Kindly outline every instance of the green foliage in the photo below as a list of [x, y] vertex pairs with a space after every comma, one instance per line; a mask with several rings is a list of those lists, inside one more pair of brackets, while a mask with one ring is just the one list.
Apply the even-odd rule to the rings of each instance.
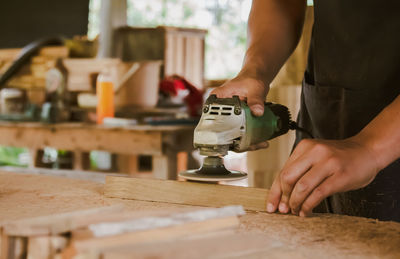
[[0, 147], [0, 165], [3, 166], [28, 166], [25, 164], [20, 162], [20, 155], [28, 152], [25, 148], [7, 147]]

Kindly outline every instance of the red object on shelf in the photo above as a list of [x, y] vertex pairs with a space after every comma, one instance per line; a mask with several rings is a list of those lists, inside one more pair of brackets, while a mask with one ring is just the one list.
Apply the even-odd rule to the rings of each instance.
[[164, 78], [160, 83], [160, 90], [163, 92], [172, 96], [177, 96], [179, 91], [185, 89], [189, 91], [189, 93], [184, 99], [185, 103], [188, 108], [190, 116], [195, 117], [199, 117], [201, 114], [201, 110], [203, 103], [203, 92], [195, 87], [194, 85], [182, 77], [177, 75], [172, 75], [174, 76]]

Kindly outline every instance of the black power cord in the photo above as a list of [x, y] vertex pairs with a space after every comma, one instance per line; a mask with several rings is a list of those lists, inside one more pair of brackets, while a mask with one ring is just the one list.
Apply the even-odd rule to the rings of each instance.
[[307, 130], [299, 126], [298, 125], [295, 121], [290, 120], [289, 123], [289, 129], [293, 130], [297, 130], [302, 132], [306, 134], [311, 138], [314, 138], [314, 136]]

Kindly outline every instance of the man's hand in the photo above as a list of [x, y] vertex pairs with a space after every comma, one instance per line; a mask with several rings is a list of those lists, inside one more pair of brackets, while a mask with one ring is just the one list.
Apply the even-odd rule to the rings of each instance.
[[[254, 116], [262, 116], [264, 112], [264, 105], [269, 88], [270, 87], [266, 87], [262, 81], [249, 77], [240, 75], [235, 78], [227, 82], [221, 86], [213, 90], [210, 94], [215, 94], [219, 98], [229, 98], [235, 95], [239, 96], [240, 100], [246, 100], [249, 107], [251, 111]], [[250, 146], [247, 151], [252, 151], [265, 148], [269, 146], [268, 142], [262, 142], [255, 145]]]
[[262, 116], [264, 112], [264, 105], [269, 88], [269, 87], [264, 85], [264, 83], [260, 80], [245, 76], [240, 75], [235, 78], [227, 82], [221, 86], [213, 90], [210, 94], [216, 94], [218, 98], [229, 98], [235, 95], [239, 96], [240, 100], [246, 100], [249, 107], [254, 116]]
[[312, 140], [306, 139], [300, 142], [273, 183], [269, 196], [267, 207], [268, 212], [275, 212], [278, 208], [281, 213], [286, 213], [290, 212], [302, 216], [309, 215], [316, 206], [325, 198], [335, 193], [348, 191], [364, 187], [373, 180], [380, 169], [374, 155], [371, 150], [355, 137], [344, 140]]

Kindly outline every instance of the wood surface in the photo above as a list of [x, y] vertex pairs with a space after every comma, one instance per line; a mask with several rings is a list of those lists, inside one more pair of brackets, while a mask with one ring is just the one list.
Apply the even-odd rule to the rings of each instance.
[[[40, 60], [43, 60], [42, 57], [54, 57], [52, 58], [61, 57], [68, 57], [69, 53], [69, 51], [67, 47], [61, 46], [54, 46], [52, 48], [51, 46], [47, 47], [41, 48], [38, 54]], [[18, 57], [19, 56], [22, 49], [18, 48], [13, 48], [9, 49], [0, 49], [0, 59], [8, 60], [12, 60]]]
[[268, 193], [268, 189], [263, 189], [243, 187], [203, 183], [185, 182], [149, 179], [144, 179], [124, 177], [119, 177], [107, 176], [106, 181], [104, 194], [106, 197], [163, 202], [192, 205], [203, 206], [218, 207], [232, 205], [242, 205], [246, 210], [265, 211]]
[[134, 245], [126, 246], [111, 250], [105, 250], [102, 254], [102, 259], [112, 259], [116, 258], [120, 259], [137, 258], [155, 258], [162, 259], [166, 258], [183, 259], [191, 258], [192, 259], [215, 258], [265, 258], [272, 259], [291, 258], [304, 259], [309, 258], [302, 255], [299, 248], [288, 247], [282, 246], [282, 243], [278, 242], [271, 237], [259, 234], [228, 233], [222, 232], [211, 235], [203, 236], [199, 235], [188, 239], [182, 239], [178, 241], [167, 241], [148, 244]]
[[65, 236], [36, 236], [28, 238], [27, 251], [27, 259], [50, 259], [55, 258], [56, 254], [59, 253], [67, 246], [68, 240]]
[[80, 151], [104, 150], [115, 153], [138, 155], [136, 154], [156, 155], [162, 155], [162, 140], [164, 132], [174, 134], [193, 131], [193, 127], [189, 126], [143, 126], [119, 127], [111, 127], [91, 125], [87, 125], [79, 123], [68, 123], [55, 125], [35, 123], [12, 123], [0, 122], [0, 144], [5, 146], [28, 147], [32, 149], [42, 149], [49, 146], [60, 149]]
[[238, 227], [239, 221], [237, 217], [228, 217], [226, 218], [219, 218], [202, 221], [194, 222], [163, 228], [159, 228], [148, 230], [135, 232], [131, 232], [113, 236], [97, 238], [91, 238], [72, 241], [72, 249], [78, 253], [86, 252], [97, 253], [110, 249], [115, 250], [125, 246], [130, 246], [140, 244], [151, 243], [163, 241], [169, 241], [186, 238], [195, 235], [208, 233], [218, 231], [233, 229]]
[[57, 169], [57, 170], [45, 168], [21, 168], [9, 166], [5, 166], [0, 168], [1, 172], [6, 172], [19, 174], [34, 175], [44, 175], [56, 177], [75, 179], [101, 183], [105, 183], [105, 178], [107, 175], [124, 176], [128, 176], [121, 173], [109, 173], [89, 171], [72, 170], [64, 169]]
[[99, 214], [104, 215], [108, 213], [112, 213], [118, 211], [122, 211], [123, 207], [119, 205], [115, 205], [113, 206], [105, 206], [83, 210], [76, 211], [46, 216], [35, 217], [10, 221], [2, 223], [3, 233], [9, 236], [19, 236], [24, 237], [42, 235], [42, 236], [49, 235], [56, 235], [64, 233], [86, 226], [87, 222], [82, 224], [80, 219], [87, 217], [93, 217]]
[[[138, 125], [125, 127], [94, 125], [79, 123], [44, 124], [40, 123], [20, 123], [0, 122], [0, 145], [20, 147], [25, 147], [31, 149], [36, 155], [36, 150], [41, 150], [47, 147], [52, 147], [58, 149], [74, 151], [77, 154], [87, 152], [94, 150], [102, 150], [117, 154], [134, 155], [153, 155], [153, 177], [161, 179], [177, 179], [177, 153], [181, 151], [188, 152], [192, 151], [192, 139], [194, 126], [188, 125], [155, 126], [145, 125]], [[35, 165], [38, 159], [32, 158], [31, 167]]]
[[[243, 241], [243, 247], [251, 247], [251, 241], [245, 236], [258, 234], [262, 237], [256, 237], [257, 240], [263, 240], [265, 250], [271, 252], [271, 258], [319, 258], [400, 258], [400, 223], [392, 222], [383, 222], [371, 219], [329, 214], [317, 214], [312, 217], [304, 218], [290, 215], [272, 214], [248, 211], [246, 215], [239, 217], [240, 225], [236, 233], [240, 235], [236, 241], [232, 242], [232, 251], [235, 252], [236, 245]], [[159, 212], [174, 211], [187, 208], [192, 209], [197, 207], [187, 205], [111, 198], [104, 197], [103, 192], [104, 185], [100, 183], [40, 175], [31, 175], [0, 172], [0, 222], [18, 219], [42, 216], [122, 203], [130, 211], [137, 212], [150, 210]], [[199, 243], [191, 242], [188, 250], [184, 251], [179, 246], [180, 242], [184, 246], [190, 239], [186, 241], [163, 243], [153, 247], [154, 251], [153, 256], [147, 258], [173, 258], [174, 250], [184, 254], [193, 251], [207, 259], [207, 251], [218, 249], [218, 238], [205, 240]], [[134, 250], [140, 255], [149, 253], [151, 245]], [[265, 258], [265, 255], [258, 256], [255, 249], [255, 258]], [[244, 254], [243, 258], [253, 258]], [[124, 258], [129, 258], [126, 254], [122, 254]], [[125, 252], [122, 249], [114, 252]], [[279, 252], [280, 256], [272, 256]], [[176, 258], [189, 258], [176, 256]]]

